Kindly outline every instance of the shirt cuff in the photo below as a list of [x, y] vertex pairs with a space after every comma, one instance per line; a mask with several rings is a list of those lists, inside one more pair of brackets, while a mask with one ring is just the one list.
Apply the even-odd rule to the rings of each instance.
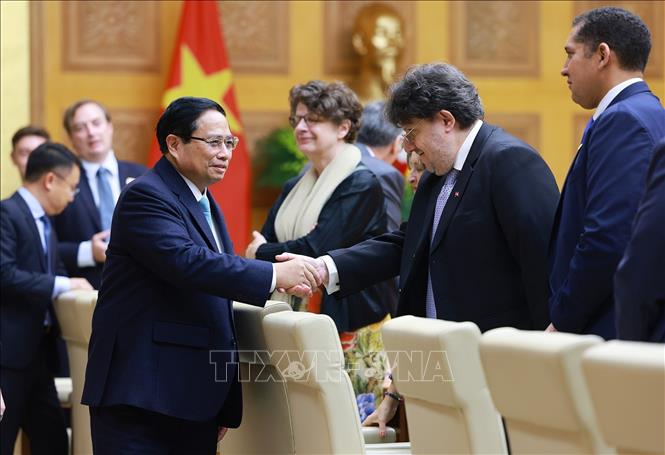
[[61, 294], [70, 290], [71, 287], [69, 278], [64, 276], [56, 276], [55, 278], [53, 290], [52, 295], [52, 299], [57, 298]]
[[270, 291], [268, 292], [272, 293], [275, 290], [276, 286], [276, 270], [274, 262], [272, 265], [272, 275]]
[[337, 268], [332, 258], [328, 254], [320, 257], [326, 265], [328, 272], [329, 278], [327, 283], [324, 283], [324, 285], [328, 294], [332, 294], [340, 289], [339, 282], [339, 276]]
[[80, 243], [79, 246], [77, 256], [77, 266], [80, 268], [88, 267], [92, 267], [96, 265], [94, 259], [92, 251], [92, 241], [88, 240]]

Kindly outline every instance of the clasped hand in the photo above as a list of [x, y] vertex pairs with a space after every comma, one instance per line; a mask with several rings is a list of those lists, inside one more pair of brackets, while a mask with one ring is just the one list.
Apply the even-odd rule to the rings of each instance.
[[324, 262], [320, 259], [288, 253], [283, 253], [276, 256], [277, 263], [275, 264], [275, 268], [277, 275], [277, 284], [276, 289], [281, 292], [285, 292], [300, 297], [308, 297], [312, 295], [313, 291], [328, 280], [328, 272]]

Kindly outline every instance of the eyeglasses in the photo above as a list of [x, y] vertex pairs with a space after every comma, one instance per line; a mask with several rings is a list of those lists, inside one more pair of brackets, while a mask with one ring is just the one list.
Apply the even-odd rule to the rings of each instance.
[[323, 119], [313, 114], [309, 113], [305, 115], [293, 115], [289, 117], [289, 123], [291, 127], [295, 129], [299, 123], [303, 120], [308, 127], [312, 126], [312, 124], [322, 123]]
[[79, 194], [80, 190], [78, 187], [73, 187], [69, 185], [65, 177], [62, 176], [57, 173], [52, 171], [53, 174], [67, 184], [71, 192], [74, 197]]
[[229, 136], [219, 137], [215, 137], [207, 139], [202, 138], [193, 136], [189, 136], [189, 139], [192, 139], [204, 142], [212, 148], [216, 150], [221, 150], [223, 145], [228, 151], [233, 151], [237, 146], [239, 142], [239, 138], [230, 134]]
[[418, 126], [422, 123], [423, 119], [420, 119], [414, 126], [407, 131], [406, 131], [401, 135], [403, 144], [406, 143], [410, 144], [414, 146], [415, 146], [415, 139], [417, 131]]

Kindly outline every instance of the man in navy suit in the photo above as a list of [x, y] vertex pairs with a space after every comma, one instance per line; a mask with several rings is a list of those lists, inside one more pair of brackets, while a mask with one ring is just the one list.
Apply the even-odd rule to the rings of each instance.
[[59, 238], [59, 252], [70, 275], [82, 276], [88, 279], [95, 289], [99, 288], [101, 276], [107, 245], [112, 214], [120, 192], [129, 181], [143, 174], [146, 170], [145, 166], [117, 159], [112, 148], [113, 136], [113, 126], [109, 112], [98, 102], [90, 100], [79, 100], [65, 111], [63, 123], [75, 150], [81, 160], [81, 178], [79, 186], [80, 193], [74, 202], [60, 215], [55, 219], [55, 228]]
[[364, 108], [361, 120], [361, 125], [355, 145], [360, 149], [363, 163], [379, 178], [383, 191], [386, 211], [388, 218], [387, 228], [389, 232], [398, 229], [401, 223], [401, 206], [404, 189], [404, 178], [400, 172], [392, 166], [398, 154], [402, 149], [401, 129], [394, 126], [385, 118], [384, 110], [385, 102], [378, 101], [369, 104]]
[[131, 183], [122, 193], [115, 213], [102, 284], [94, 316], [82, 402], [90, 407], [93, 446], [96, 454], [145, 453], [168, 453], [215, 454], [219, 428], [237, 427], [240, 423], [242, 407], [241, 388], [237, 380], [236, 337], [233, 322], [231, 300], [237, 300], [261, 306], [276, 287], [305, 297], [319, 283], [314, 268], [299, 259], [277, 264], [235, 256], [222, 213], [206, 188], [224, 177], [239, 138], [232, 135], [223, 108], [211, 99], [187, 97], [174, 100], [162, 115], [155, 130], [163, 156], [155, 167]]
[[625, 10], [609, 7], [594, 9], [575, 18], [565, 49], [568, 56], [561, 73], [567, 80], [574, 102], [587, 109], [596, 109], [584, 133], [577, 153], [563, 187], [550, 243], [550, 314], [552, 323], [547, 329], [586, 334], [597, 334], [607, 339], [616, 338], [613, 287], [613, 276], [629, 240], [632, 222], [644, 190], [644, 180], [651, 153], [656, 142], [665, 135], [665, 110], [642, 79], [651, 46], [650, 33], [640, 18]]
[[633, 227], [632, 235], [614, 278], [616, 309], [617, 338], [627, 340], [656, 342], [665, 343], [665, 138], [656, 146], [647, 174], [646, 192], [639, 205]]
[[1, 292], [0, 315], [0, 385], [7, 407], [6, 413], [0, 424], [0, 455], [12, 454], [18, 430], [22, 428], [29, 439], [32, 454], [66, 454], [68, 444], [64, 421], [54, 384], [53, 371], [56, 361], [56, 339], [59, 329], [51, 301], [63, 292], [76, 289], [92, 290], [86, 279], [66, 277], [57, 256], [57, 239], [49, 218], [61, 212], [74, 198], [80, 175], [78, 158], [64, 146], [47, 142], [36, 148], [28, 159], [23, 186], [9, 198], [0, 202], [0, 286]]

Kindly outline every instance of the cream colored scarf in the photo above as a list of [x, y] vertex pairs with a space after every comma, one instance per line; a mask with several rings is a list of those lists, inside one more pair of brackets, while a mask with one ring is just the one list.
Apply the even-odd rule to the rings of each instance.
[[[361, 153], [358, 148], [350, 144], [346, 144], [337, 154], [335, 158], [327, 165], [321, 174], [317, 177], [313, 166], [309, 168], [289, 193], [280, 207], [276, 216], [274, 225], [277, 238], [279, 242], [283, 242], [297, 239], [306, 235], [315, 227], [322, 209], [340, 183], [354, 171], [361, 159]], [[289, 301], [288, 296], [275, 291], [271, 297], [275, 300]]]

